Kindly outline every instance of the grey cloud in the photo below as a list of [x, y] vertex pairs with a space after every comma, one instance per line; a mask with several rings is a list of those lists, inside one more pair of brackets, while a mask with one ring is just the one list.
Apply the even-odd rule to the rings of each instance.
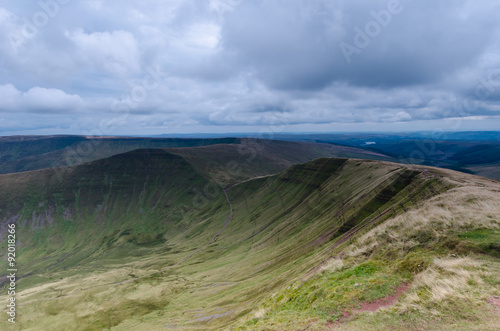
[[[3, 132], [10, 126], [14, 130], [23, 127], [16, 114], [40, 114], [39, 128], [53, 126], [54, 130], [90, 130], [104, 120], [121, 123], [123, 130], [148, 130], [152, 126], [173, 128], [223, 126], [230, 132], [232, 127], [261, 126], [281, 120], [293, 126], [338, 123], [396, 123], [471, 116], [497, 117], [500, 97], [500, 82], [481, 89], [481, 82], [488, 74], [500, 68], [500, 24], [497, 19], [500, 3], [485, 0], [441, 1], [378, 0], [374, 1], [348, 0], [242, 0], [222, 9], [216, 6], [220, 1], [177, 0], [168, 2], [127, 0], [116, 2], [95, 0], [82, 2], [72, 1], [65, 5], [30, 37], [13, 44], [9, 36], [22, 34], [26, 19], [33, 21], [33, 15], [43, 10], [36, 2], [0, 1], [0, 114]], [[129, 98], [133, 91], [139, 93], [150, 66], [158, 66], [164, 74], [158, 84], [121, 113], [114, 111], [113, 105]], [[369, 36], [367, 46], [356, 43], [356, 26]], [[340, 47], [342, 42], [357, 48], [348, 62]], [[374, 13], [379, 13], [379, 31], [366, 32], [367, 23], [376, 29]], [[388, 6], [399, 9], [385, 22]], [[473, 101], [472, 106], [464, 110], [464, 100]], [[30, 130], [36, 126], [34, 122], [25, 124]], [[56, 114], [67, 113], [67, 120]]]
[[[381, 31], [374, 37], [369, 37], [365, 28], [369, 22], [375, 22], [381, 11], [388, 13], [387, 6], [392, 1], [337, 1], [336, 6], [327, 1], [301, 1], [245, 2], [232, 13], [223, 28], [222, 41], [227, 50], [236, 53], [241, 64], [256, 71], [257, 75], [272, 88], [285, 89], [320, 89], [335, 81], [344, 81], [354, 85], [391, 87], [396, 86], [421, 84], [439, 80], [441, 76], [470, 64], [488, 45], [498, 27], [497, 19], [498, 5], [489, 5], [485, 2], [479, 2], [479, 8], [461, 15], [460, 11], [470, 9], [470, 2], [453, 2], [454, 6], [442, 2], [401, 0], [397, 14], [390, 15], [385, 27], [377, 23]], [[342, 41], [358, 49], [359, 54], [355, 53], [350, 56], [351, 64], [347, 62], [339, 46]], [[366, 42], [366, 46], [356, 42], [357, 36]], [[362, 33], [357, 33], [356, 28], [362, 29]]]

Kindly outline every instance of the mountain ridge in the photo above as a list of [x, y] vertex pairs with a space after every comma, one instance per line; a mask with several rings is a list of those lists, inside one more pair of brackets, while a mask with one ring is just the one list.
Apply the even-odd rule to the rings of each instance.
[[[416, 242], [412, 249], [390, 248], [396, 244], [390, 241], [371, 250], [362, 242], [373, 239], [372, 233], [435, 203], [436, 199], [444, 199], [445, 206], [457, 192], [470, 191], [471, 197], [489, 194], [482, 209], [460, 196], [476, 215], [500, 215], [497, 206], [500, 182], [443, 169], [378, 161], [341, 158], [319, 158], [278, 171], [258, 156], [224, 183], [205, 170], [212, 168], [199, 160], [224, 167], [231, 158], [243, 166], [251, 154], [240, 154], [236, 145], [197, 148], [193, 150], [165, 149], [142, 149], [66, 168], [59, 177], [50, 169], [12, 174], [0, 175], [0, 193], [22, 202], [7, 209], [8, 200], [1, 207], [2, 230], [16, 209], [18, 214], [20, 298], [26, 318], [20, 317], [22, 329], [75, 328], [69, 321], [78, 321], [76, 329], [161, 329], [165, 324], [182, 329], [211, 329], [230, 328], [267, 329], [272, 323], [278, 329], [296, 329], [311, 325], [319, 329], [364, 298], [361, 292], [349, 290], [350, 281], [334, 287], [352, 301], [332, 302], [324, 278], [358, 274], [357, 268], [368, 268], [383, 290], [369, 287], [375, 297], [390, 294], [393, 282], [413, 282], [433, 267], [430, 257], [423, 260], [427, 268], [414, 275], [412, 253], [416, 246], [426, 256], [441, 258], [450, 252], [465, 252], [468, 246], [473, 254], [495, 254], [495, 218], [486, 217], [475, 225], [448, 229], [440, 225], [417, 232], [417, 227], [401, 234], [398, 227], [394, 230], [405, 244]], [[485, 226], [485, 247], [456, 236]], [[347, 269], [324, 273], [325, 261], [336, 261], [340, 257]], [[312, 301], [310, 293], [336, 307], [329, 310], [318, 304], [304, 306], [301, 302]], [[289, 315], [285, 299], [308, 318]], [[57, 191], [51, 191], [43, 174], [50, 174]], [[14, 195], [22, 178], [29, 189]], [[444, 249], [434, 232], [439, 233], [448, 241]], [[443, 212], [426, 211], [432, 219]], [[378, 240], [390, 240], [390, 236], [382, 232]], [[225, 151], [219, 157], [212, 152], [219, 148]], [[105, 293], [114, 300], [106, 300], [98, 293]], [[52, 222], [40, 222], [43, 217], [51, 218]], [[298, 323], [293, 326], [279, 317]], [[297, 295], [292, 299], [289, 285]], [[493, 287], [484, 289], [493, 295]], [[202, 309], [201, 315], [191, 310]]]

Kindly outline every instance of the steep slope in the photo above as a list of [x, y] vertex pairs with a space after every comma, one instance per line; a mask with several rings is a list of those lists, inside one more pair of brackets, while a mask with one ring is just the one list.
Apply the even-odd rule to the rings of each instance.
[[[390, 294], [399, 284], [413, 282], [412, 289], [420, 297], [419, 310], [413, 311], [415, 301], [402, 302], [400, 310], [409, 316], [404, 328], [431, 317], [434, 310], [444, 314], [443, 325], [449, 325], [451, 317], [437, 307], [425, 288], [439, 266], [459, 270], [442, 261], [452, 253], [465, 260], [471, 274], [482, 269], [486, 278], [475, 279], [477, 286], [461, 287], [469, 294], [477, 289], [487, 298], [498, 295], [498, 281], [489, 274], [499, 263], [494, 259], [497, 249], [500, 185], [496, 182], [446, 170], [373, 161], [321, 158], [308, 163], [295, 165], [278, 174], [262, 176], [264, 172], [278, 169], [269, 160], [247, 164], [228, 188], [215, 181], [209, 171], [211, 164], [223, 165], [232, 159], [224, 153], [236, 153], [233, 146], [222, 146], [224, 151], [218, 159], [208, 147], [187, 151], [139, 150], [63, 170], [62, 182], [48, 170], [0, 176], [0, 194], [10, 197], [1, 206], [2, 230], [10, 220], [17, 222], [19, 239], [19, 322], [16, 327], [25, 330], [51, 330], [68, 329], [158, 330], [168, 328], [202, 330], [240, 327], [251, 329], [323, 329], [337, 326], [331, 323], [364, 301], [375, 300]], [[341, 327], [372, 322], [363, 316], [341, 322]], [[390, 315], [381, 328], [393, 328], [401, 322]], [[476, 324], [486, 326], [491, 315], [479, 316], [474, 309]], [[483, 254], [487, 261], [477, 266], [477, 254]], [[460, 298], [451, 296], [451, 303]]]
[[[96, 254], [130, 254], [126, 251], [140, 246], [157, 244], [165, 242], [164, 234], [176, 226], [182, 219], [184, 200], [195, 195], [193, 190], [200, 186], [205, 185], [207, 181], [193, 170], [192, 166], [180, 157], [161, 150], [139, 150], [86, 164], [60, 169], [50, 169], [16, 174], [0, 175], [0, 190], [2, 198], [0, 202], [1, 236], [5, 237], [7, 223], [16, 223], [20, 232], [20, 242], [17, 249], [22, 251], [19, 268], [24, 274], [37, 273], [56, 267], [61, 268], [78, 264]], [[115, 245], [117, 241], [122, 245]]]
[[287, 284], [264, 300], [241, 328], [252, 330], [411, 330], [497, 330], [500, 287], [500, 226], [499, 183], [474, 182], [469, 178], [453, 188], [387, 221], [354, 239], [351, 244], [345, 243], [332, 249], [331, 255], [303, 278]]

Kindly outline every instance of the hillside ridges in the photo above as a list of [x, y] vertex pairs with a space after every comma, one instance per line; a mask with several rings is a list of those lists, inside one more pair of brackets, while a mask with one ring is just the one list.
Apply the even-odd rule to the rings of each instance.
[[[426, 244], [442, 243], [450, 234], [435, 237], [432, 222], [422, 222], [420, 217], [432, 219], [444, 212], [431, 208], [445, 203], [446, 210], [469, 195], [473, 199], [470, 210], [464, 201], [463, 209], [452, 210], [465, 219], [474, 216], [481, 220], [485, 213], [491, 213], [490, 221], [494, 224], [498, 211], [492, 207], [497, 200], [498, 183], [445, 170], [372, 161], [323, 158], [293, 166], [277, 174], [264, 175], [270, 168], [256, 166], [257, 179], [239, 178], [226, 192], [233, 209], [231, 222], [224, 226], [229, 213], [228, 204], [220, 183], [213, 181], [205, 165], [193, 164], [196, 157], [177, 156], [170, 150], [140, 150], [73, 167], [63, 175], [66, 191], [49, 191], [53, 181], [54, 189], [62, 188], [57, 182], [42, 175], [51, 171], [0, 176], [2, 191], [25, 187], [16, 198], [20, 199], [32, 188], [54, 198], [40, 207], [40, 199], [33, 199], [33, 205], [20, 205], [27, 220], [43, 208], [63, 206], [54, 215], [55, 222], [37, 228], [21, 227], [23, 252], [19, 258], [25, 278], [20, 281], [21, 296], [25, 302], [23, 326], [27, 329], [45, 326], [69, 327], [69, 321], [79, 321], [81, 328], [161, 328], [166, 319], [173, 328], [216, 329], [242, 322], [254, 308], [263, 304], [265, 311], [271, 307], [297, 325], [311, 318], [319, 318], [317, 325], [334, 318], [333, 309], [349, 309], [363, 292], [350, 293], [345, 286], [368, 281], [382, 286], [372, 292], [373, 298], [389, 291], [393, 283], [411, 280], [414, 257], [410, 253], [417, 248], [422, 250], [428, 269], [437, 253], [426, 253]], [[332, 288], [344, 294], [345, 306], [330, 307], [319, 314], [304, 308], [321, 299], [326, 301]], [[301, 313], [289, 315], [281, 302], [290, 295], [283, 293], [291, 293], [301, 304], [292, 306]], [[252, 322], [267, 328], [270, 322], [283, 326], [277, 316], [266, 314]], [[332, 256], [341, 257], [343, 270], [323, 268], [322, 261], [329, 261]], [[477, 220], [457, 227], [456, 235], [484, 225]], [[474, 248], [479, 253], [486, 251], [472, 242], [465, 245], [459, 240], [452, 249]], [[221, 229], [225, 229], [206, 249], [196, 250], [207, 244]], [[448, 226], [461, 223], [450, 217]], [[311, 282], [299, 288], [303, 279]], [[285, 292], [290, 285], [297, 292]], [[238, 153], [230, 146], [227, 153]], [[75, 195], [76, 188], [81, 188], [80, 195]], [[200, 193], [205, 198], [196, 203]], [[390, 274], [386, 283], [380, 280]], [[323, 278], [316, 278], [320, 269]], [[330, 285], [340, 279], [340, 285]], [[105, 300], [104, 294], [114, 300]]]

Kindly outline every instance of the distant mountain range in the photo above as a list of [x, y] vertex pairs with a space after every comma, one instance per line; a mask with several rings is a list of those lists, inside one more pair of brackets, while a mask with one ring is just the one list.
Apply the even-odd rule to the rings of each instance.
[[[385, 134], [375, 133], [315, 134], [292, 134], [278, 133], [272, 135], [274, 139], [314, 144], [316, 152], [313, 157], [332, 156], [392, 161], [401, 163], [420, 164], [446, 168], [500, 180], [500, 132], [456, 132], [436, 134], [429, 132], [420, 132], [416, 133], [397, 133]], [[95, 160], [140, 148], [178, 148], [225, 144], [239, 144], [251, 141], [265, 141], [260, 134], [234, 134], [234, 138], [219, 137], [213, 134], [206, 137], [176, 138], [110, 137], [62, 136], [26, 136], [0, 137], [0, 173], [9, 173], [72, 165]], [[334, 144], [333, 148], [326, 148], [324, 144]], [[296, 153], [292, 147], [290, 153]]]

